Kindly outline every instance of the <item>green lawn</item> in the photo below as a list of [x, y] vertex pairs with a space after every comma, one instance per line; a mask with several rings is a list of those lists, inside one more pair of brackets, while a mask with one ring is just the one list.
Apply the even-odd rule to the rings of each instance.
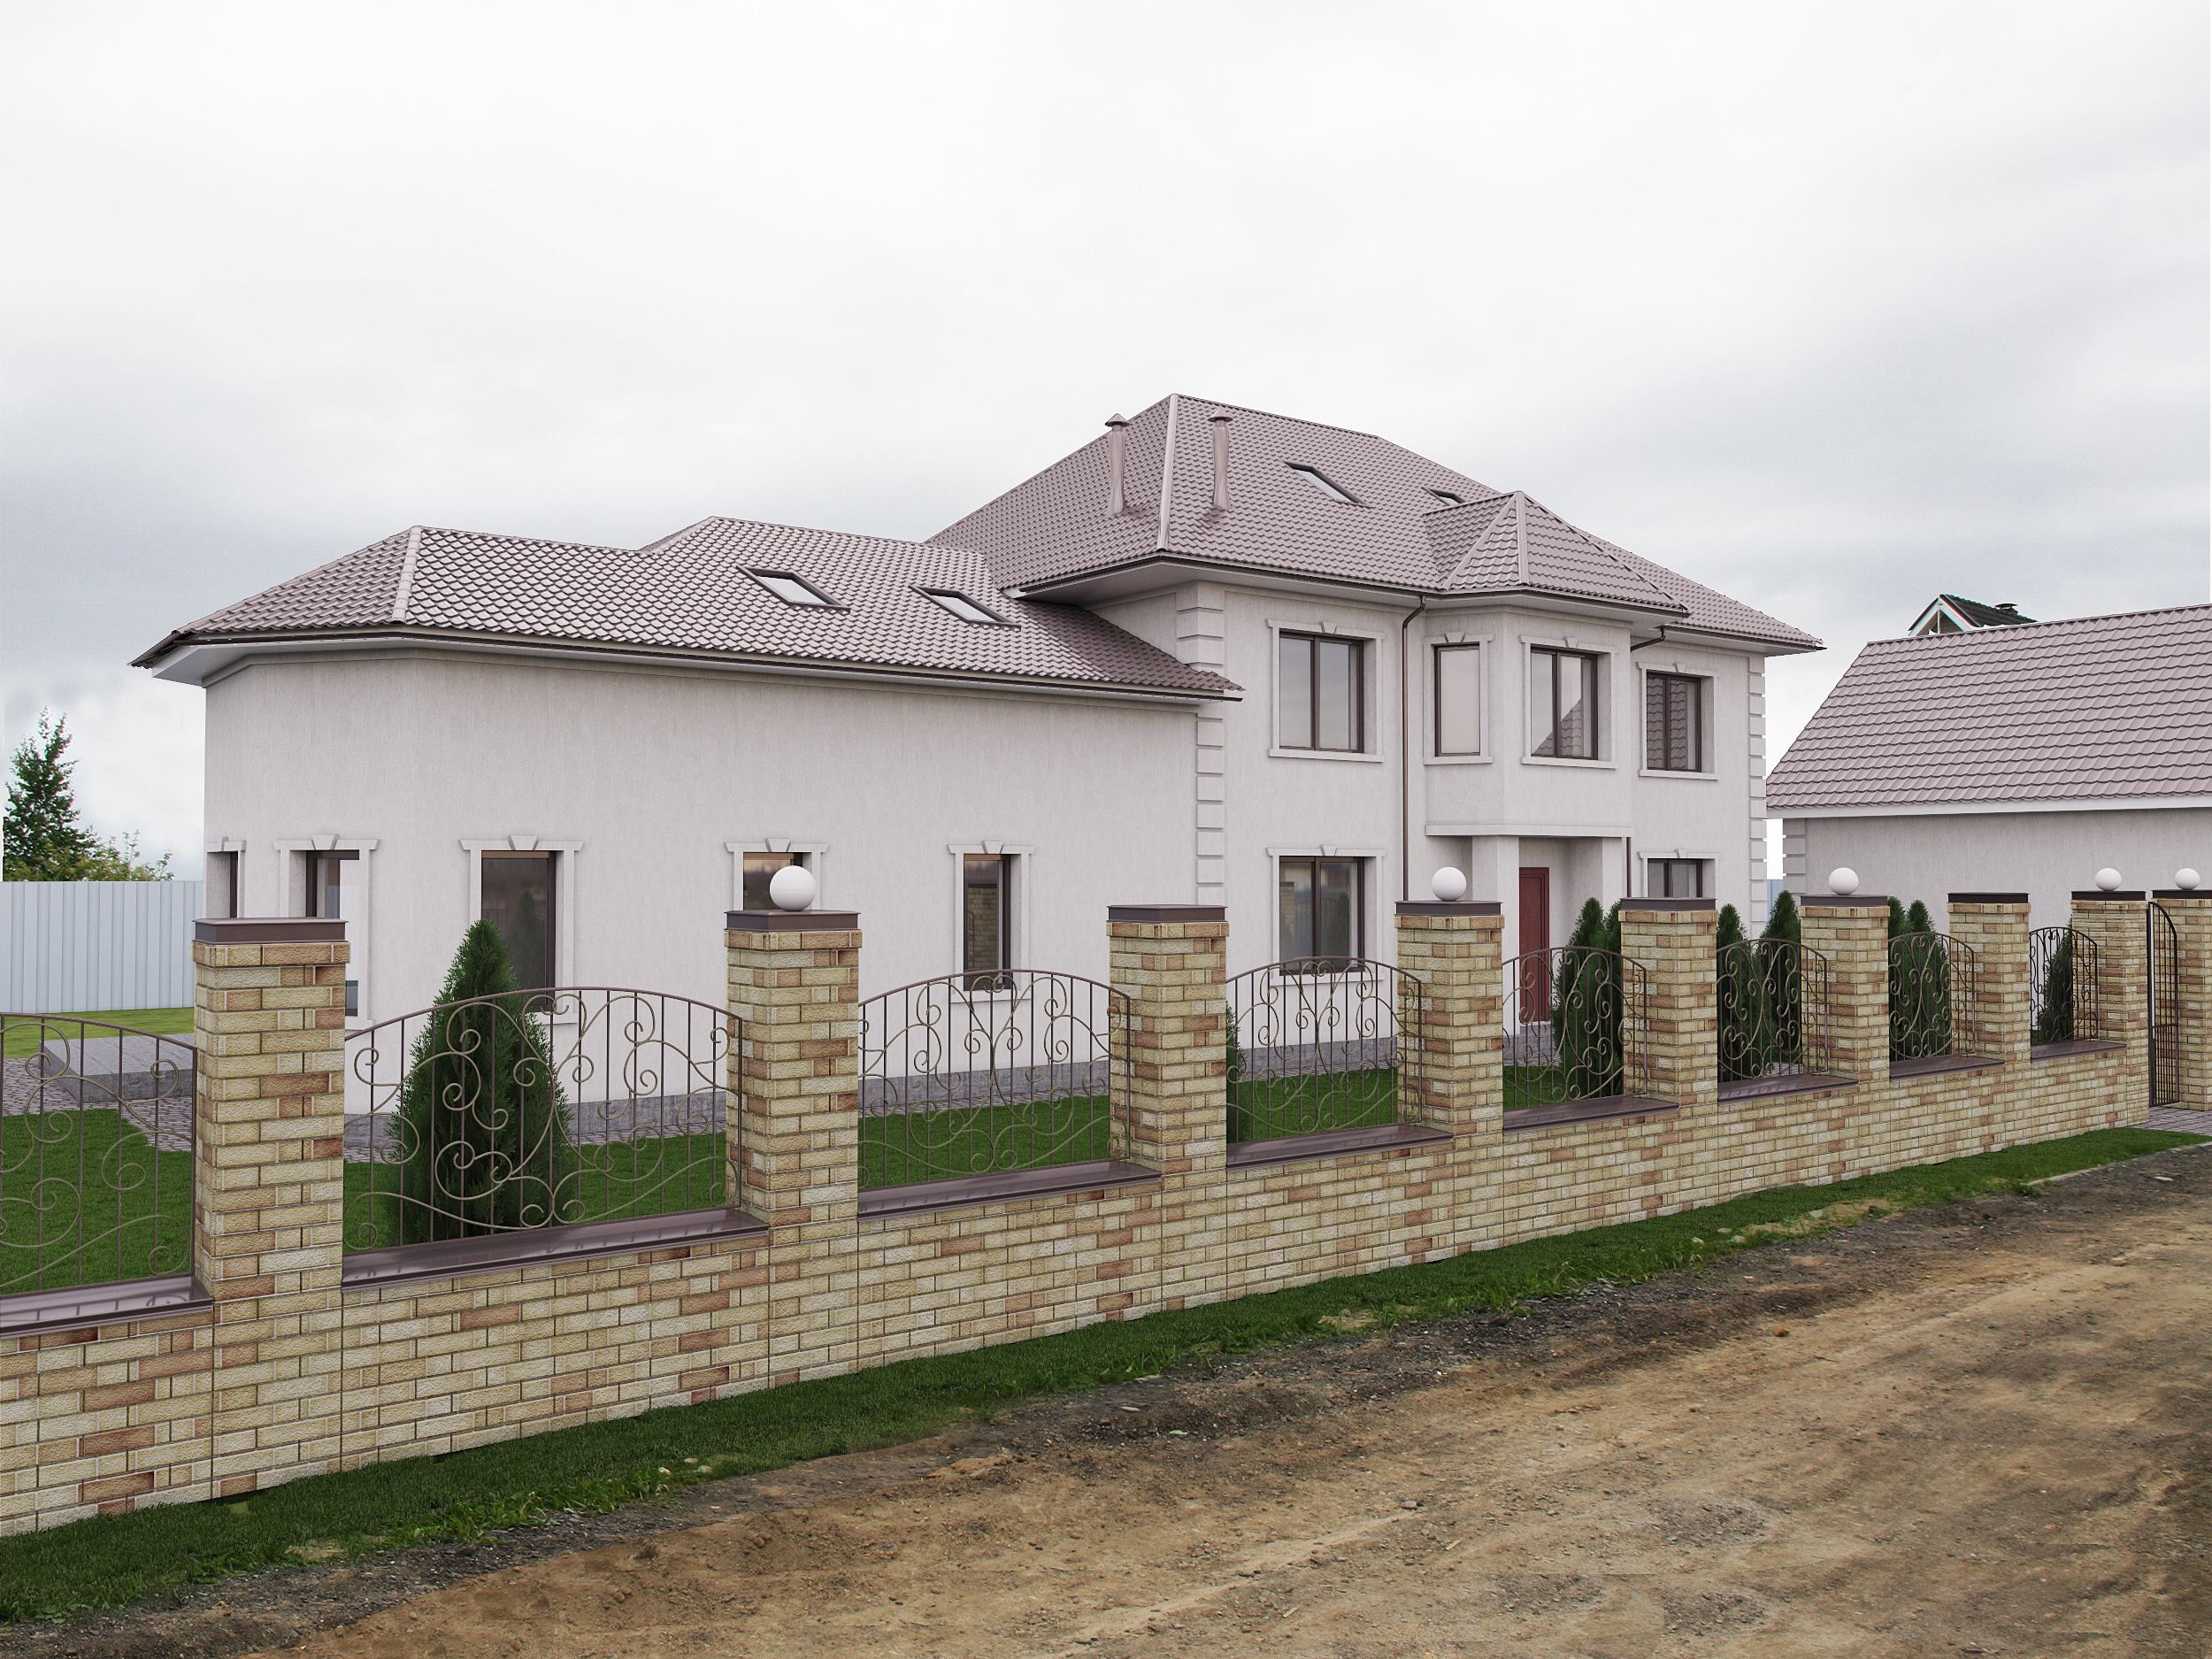
[[1704, 1263], [1761, 1242], [1764, 1227], [1798, 1235], [1914, 1206], [1971, 1196], [2202, 1139], [2145, 1130], [2112, 1130], [1824, 1187], [1778, 1188], [1703, 1210], [1012, 1343], [571, 1428], [436, 1458], [418, 1457], [287, 1484], [243, 1500], [166, 1506], [0, 1540], [0, 1619], [13, 1621], [137, 1601], [185, 1580], [209, 1580], [295, 1559], [293, 1549], [334, 1545], [356, 1550], [477, 1537], [488, 1529], [529, 1525], [565, 1510], [600, 1511], [700, 1479], [767, 1471], [807, 1459], [918, 1438], [964, 1416], [994, 1413], [1033, 1395], [1074, 1391], [1155, 1374], [1184, 1360], [1332, 1336], [1348, 1313], [1370, 1329], [1568, 1294], [1594, 1280], [1624, 1284]]
[[859, 1185], [864, 1190], [976, 1175], [1104, 1160], [1112, 1156], [1110, 1102], [1103, 1094], [949, 1110], [863, 1115], [858, 1121]]
[[157, 1151], [111, 1107], [0, 1118], [0, 1294], [16, 1294], [187, 1271], [190, 1258], [191, 1154]]
[[1362, 1127], [1386, 1125], [1397, 1122], [1398, 1073], [1394, 1066], [1351, 1071], [1238, 1081], [1232, 1091], [1227, 1138], [1231, 1142], [1248, 1142]]
[[[10, 1059], [29, 1058], [45, 1041], [79, 1037], [81, 1029], [72, 1022], [85, 1020], [104, 1022], [157, 1034], [189, 1036], [193, 1029], [193, 1008], [185, 1007], [20, 1017], [7, 1020], [4, 1035], [0, 1037], [0, 1054]], [[106, 1034], [96, 1026], [90, 1033], [95, 1039]]]

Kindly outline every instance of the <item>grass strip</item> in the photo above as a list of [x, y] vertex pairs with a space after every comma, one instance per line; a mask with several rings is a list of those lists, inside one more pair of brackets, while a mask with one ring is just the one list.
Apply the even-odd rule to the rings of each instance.
[[[44, 1042], [58, 1041], [75, 1041], [88, 1036], [96, 1042], [104, 1038], [111, 1041], [114, 1034], [102, 1028], [103, 1025], [119, 1025], [157, 1035], [188, 1036], [194, 1029], [194, 1009], [189, 1007], [11, 1017], [5, 1023], [4, 1033], [0, 1033], [0, 1056], [9, 1059], [30, 1058]], [[87, 1031], [78, 1021], [102, 1022]]]
[[2203, 1136], [2121, 1128], [1824, 1186], [1776, 1188], [1700, 1210], [957, 1354], [899, 1362], [869, 1371], [549, 1432], [438, 1457], [412, 1458], [290, 1483], [246, 1499], [159, 1507], [0, 1540], [0, 1619], [13, 1621], [131, 1603], [179, 1585], [338, 1554], [474, 1538], [565, 1512], [598, 1513], [702, 1479], [768, 1471], [814, 1457], [899, 1443], [1039, 1395], [1076, 1391], [1156, 1374], [1179, 1362], [1563, 1295], [1593, 1282], [1632, 1283], [1747, 1248], [1776, 1234], [1798, 1236], [1917, 1206], [2011, 1190], [2060, 1174], [2203, 1141]]

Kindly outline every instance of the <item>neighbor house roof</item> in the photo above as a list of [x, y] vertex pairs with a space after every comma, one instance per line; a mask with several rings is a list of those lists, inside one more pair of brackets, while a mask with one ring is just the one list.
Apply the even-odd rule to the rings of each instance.
[[1861, 652], [1767, 780], [1766, 806], [1776, 814], [1816, 816], [1824, 810], [2048, 801], [2130, 800], [2212, 794], [2212, 604], [1873, 641]]
[[[1375, 435], [1177, 394], [1141, 412], [1125, 425], [1125, 511], [1109, 512], [1109, 439], [1102, 435], [931, 539], [981, 551], [1010, 588], [1033, 590], [1164, 559], [1437, 595], [1535, 594], [1595, 601], [1644, 611], [1653, 619], [1794, 649], [1818, 649], [1817, 639], [1573, 526], [1525, 494], [1498, 490]], [[1214, 508], [1214, 416], [1228, 415], [1229, 507]], [[1333, 499], [1314, 474], [1351, 500]]]
[[1942, 621], [1948, 620], [1956, 629], [2031, 624], [2037, 619], [2023, 617], [2010, 602], [1997, 605], [1990, 605], [1947, 593], [1941, 593], [1918, 615], [1909, 632], [1915, 635], [1930, 631], [1939, 631]]
[[[399, 633], [649, 649], [743, 661], [829, 664], [1218, 697], [1238, 694], [1233, 682], [1185, 664], [1088, 611], [1064, 604], [1006, 599], [981, 557], [958, 549], [712, 517], [634, 550], [417, 526], [218, 611], [172, 634], [135, 661], [149, 666], [185, 643]], [[747, 572], [764, 570], [795, 573], [835, 602], [834, 609], [787, 604]], [[1004, 618], [1004, 626], [962, 620], [919, 589], [957, 592]]]

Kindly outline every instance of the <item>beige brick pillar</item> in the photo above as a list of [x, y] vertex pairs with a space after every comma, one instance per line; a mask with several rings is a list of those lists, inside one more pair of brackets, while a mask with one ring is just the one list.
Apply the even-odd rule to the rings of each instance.
[[2212, 895], [2193, 890], [2156, 890], [2151, 895], [2174, 922], [2179, 954], [2177, 965], [2179, 1076], [2180, 1095], [2175, 1104], [2193, 1110], [2212, 1110]]
[[1502, 985], [1501, 978], [1502, 904], [1493, 902], [1400, 902], [1396, 907], [1397, 964], [1425, 987], [1417, 1023], [1400, 1010], [1401, 1062], [1413, 1061], [1417, 1078], [1414, 1121], [1457, 1135], [1497, 1135], [1502, 1133]]
[[[1867, 1087], [1887, 1082], [1889, 1058], [1887, 900], [1884, 895], [1808, 896], [1801, 905], [1802, 943], [1815, 959], [1808, 964], [1807, 1064], [1831, 1074], [1855, 1079]], [[1813, 970], [1824, 964], [1820, 1006], [1813, 1007]]]
[[[1155, 1305], [1177, 1307], [1222, 1294], [1217, 1242], [1224, 1223], [1227, 1142], [1225, 955], [1227, 926], [1224, 907], [1173, 903], [1109, 907], [1110, 986], [1129, 999], [1123, 1035], [1127, 1100], [1118, 1110], [1117, 1150], [1133, 1163], [1162, 1172], [1160, 1257], [1164, 1264]], [[1100, 1298], [1099, 1312], [1134, 1308], [1140, 1293], [1125, 1290]]]
[[211, 1470], [216, 1496], [232, 1495], [321, 1471], [337, 1455], [344, 1131], [344, 984], [349, 952], [342, 920], [313, 918], [201, 919], [195, 938], [196, 1078], [193, 1251], [194, 1275], [215, 1302]]
[[1686, 1110], [1709, 1109], [1717, 1103], [1718, 1076], [1716, 962], [1717, 901], [1708, 899], [1632, 897], [1624, 901], [1621, 913], [1623, 956], [1643, 968], [1641, 1023], [1630, 975], [1624, 978], [1628, 1071], [1624, 1092], [1667, 1102]]
[[774, 1384], [849, 1371], [858, 1350], [853, 1306], [858, 1208], [858, 969], [861, 937], [855, 911], [729, 911], [726, 918], [729, 1010], [742, 1024], [730, 1056], [731, 1091], [739, 1100], [731, 1188], [741, 1208], [768, 1224], [767, 1369]]
[[2032, 1025], [2029, 948], [2029, 898], [2025, 893], [1955, 893], [1948, 895], [1947, 931], [1954, 941], [1971, 948], [1974, 977], [1970, 996], [1954, 995], [1953, 1051], [1988, 1056], [2021, 1066], [2027, 1063]]
[[2148, 1000], [2145, 892], [2076, 891], [2072, 896], [2070, 926], [2094, 941], [2098, 953], [2097, 1029], [2091, 1034], [2077, 1025], [2077, 1035], [2125, 1045], [2121, 1103], [2129, 1123], [2146, 1123], [2149, 1094]]

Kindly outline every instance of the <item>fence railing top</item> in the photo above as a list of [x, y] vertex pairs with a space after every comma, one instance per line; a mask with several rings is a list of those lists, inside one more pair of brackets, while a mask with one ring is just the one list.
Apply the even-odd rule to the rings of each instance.
[[[1393, 973], [1419, 985], [1419, 977], [1400, 964], [1355, 956], [1322, 954], [1303, 957], [1281, 959], [1228, 976], [1229, 980], [1248, 979], [1269, 974], [1300, 980], [1333, 977], [1349, 977], [1371, 971]], [[1284, 970], [1302, 970], [1305, 972], [1286, 973]]]
[[1054, 970], [1025, 968], [965, 970], [932, 977], [887, 989], [863, 999], [863, 1003], [881, 1002], [905, 993], [945, 987], [970, 1000], [989, 1002], [1013, 995], [1012, 988], [971, 983], [979, 980], [1044, 980], [1086, 986], [1125, 1002], [1129, 994], [1111, 985], [1080, 975]]
[[701, 1010], [717, 1020], [733, 1018], [727, 1007], [677, 994], [637, 988], [595, 986], [566, 986], [538, 988], [521, 988], [427, 1006], [344, 1032], [349, 1044], [391, 1025], [461, 1008], [522, 1002], [525, 1012], [535, 1016], [557, 1014], [557, 1008], [549, 1010], [541, 1004], [588, 993], [616, 998], [649, 999], [683, 1004]]

